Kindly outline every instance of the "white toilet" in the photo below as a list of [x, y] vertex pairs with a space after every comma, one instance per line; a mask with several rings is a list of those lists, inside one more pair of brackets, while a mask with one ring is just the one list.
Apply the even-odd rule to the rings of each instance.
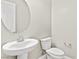
[[64, 59], [64, 51], [61, 50], [57, 48], [51, 48], [51, 37], [49, 37], [47, 38], [41, 39], [41, 41], [42, 49], [46, 51], [47, 55], [47, 59]]

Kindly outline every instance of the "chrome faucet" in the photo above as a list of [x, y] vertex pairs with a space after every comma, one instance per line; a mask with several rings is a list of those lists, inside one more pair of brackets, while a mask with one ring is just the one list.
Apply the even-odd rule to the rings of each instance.
[[19, 35], [19, 39], [18, 37], [17, 41], [20, 42], [24, 41], [24, 39], [22, 35]]

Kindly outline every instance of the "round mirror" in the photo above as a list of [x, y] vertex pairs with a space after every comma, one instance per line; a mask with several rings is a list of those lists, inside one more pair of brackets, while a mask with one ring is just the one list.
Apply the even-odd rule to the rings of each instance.
[[1, 9], [2, 15], [2, 22], [4, 26], [8, 31], [13, 32], [20, 33], [26, 30], [27, 30], [28, 27], [30, 22], [30, 12], [27, 2], [24, 1], [26, 0], [19, 0], [19, 3], [17, 0], [13, 0], [14, 2], [14, 3], [10, 1], [2, 1], [2, 6], [1, 7], [2, 11]]

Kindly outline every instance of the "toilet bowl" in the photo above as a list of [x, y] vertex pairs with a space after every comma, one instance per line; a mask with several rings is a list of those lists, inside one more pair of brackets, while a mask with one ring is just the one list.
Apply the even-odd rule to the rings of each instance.
[[48, 50], [46, 50], [46, 51], [48, 55], [47, 54], [47, 59], [64, 59], [64, 52], [61, 50], [57, 48], [52, 48]]
[[47, 59], [64, 59], [64, 51], [60, 50], [62, 49], [56, 48], [51, 48], [51, 37], [49, 37], [47, 38], [41, 39], [41, 44], [42, 48], [47, 54]]

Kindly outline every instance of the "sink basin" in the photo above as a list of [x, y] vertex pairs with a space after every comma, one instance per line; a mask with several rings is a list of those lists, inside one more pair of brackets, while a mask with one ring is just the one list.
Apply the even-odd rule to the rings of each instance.
[[[20, 42], [15, 41], [11, 42], [9, 42], [3, 46], [3, 51], [6, 55], [13, 56], [21, 56], [17, 58], [20, 59], [22, 58], [23, 59], [25, 54], [25, 58], [27, 54], [28, 56], [28, 52], [32, 51], [36, 46], [38, 44], [38, 40], [34, 39], [25, 39], [24, 41]], [[21, 57], [22, 54], [23, 57]], [[27, 57], [26, 59], [28, 59]]]

